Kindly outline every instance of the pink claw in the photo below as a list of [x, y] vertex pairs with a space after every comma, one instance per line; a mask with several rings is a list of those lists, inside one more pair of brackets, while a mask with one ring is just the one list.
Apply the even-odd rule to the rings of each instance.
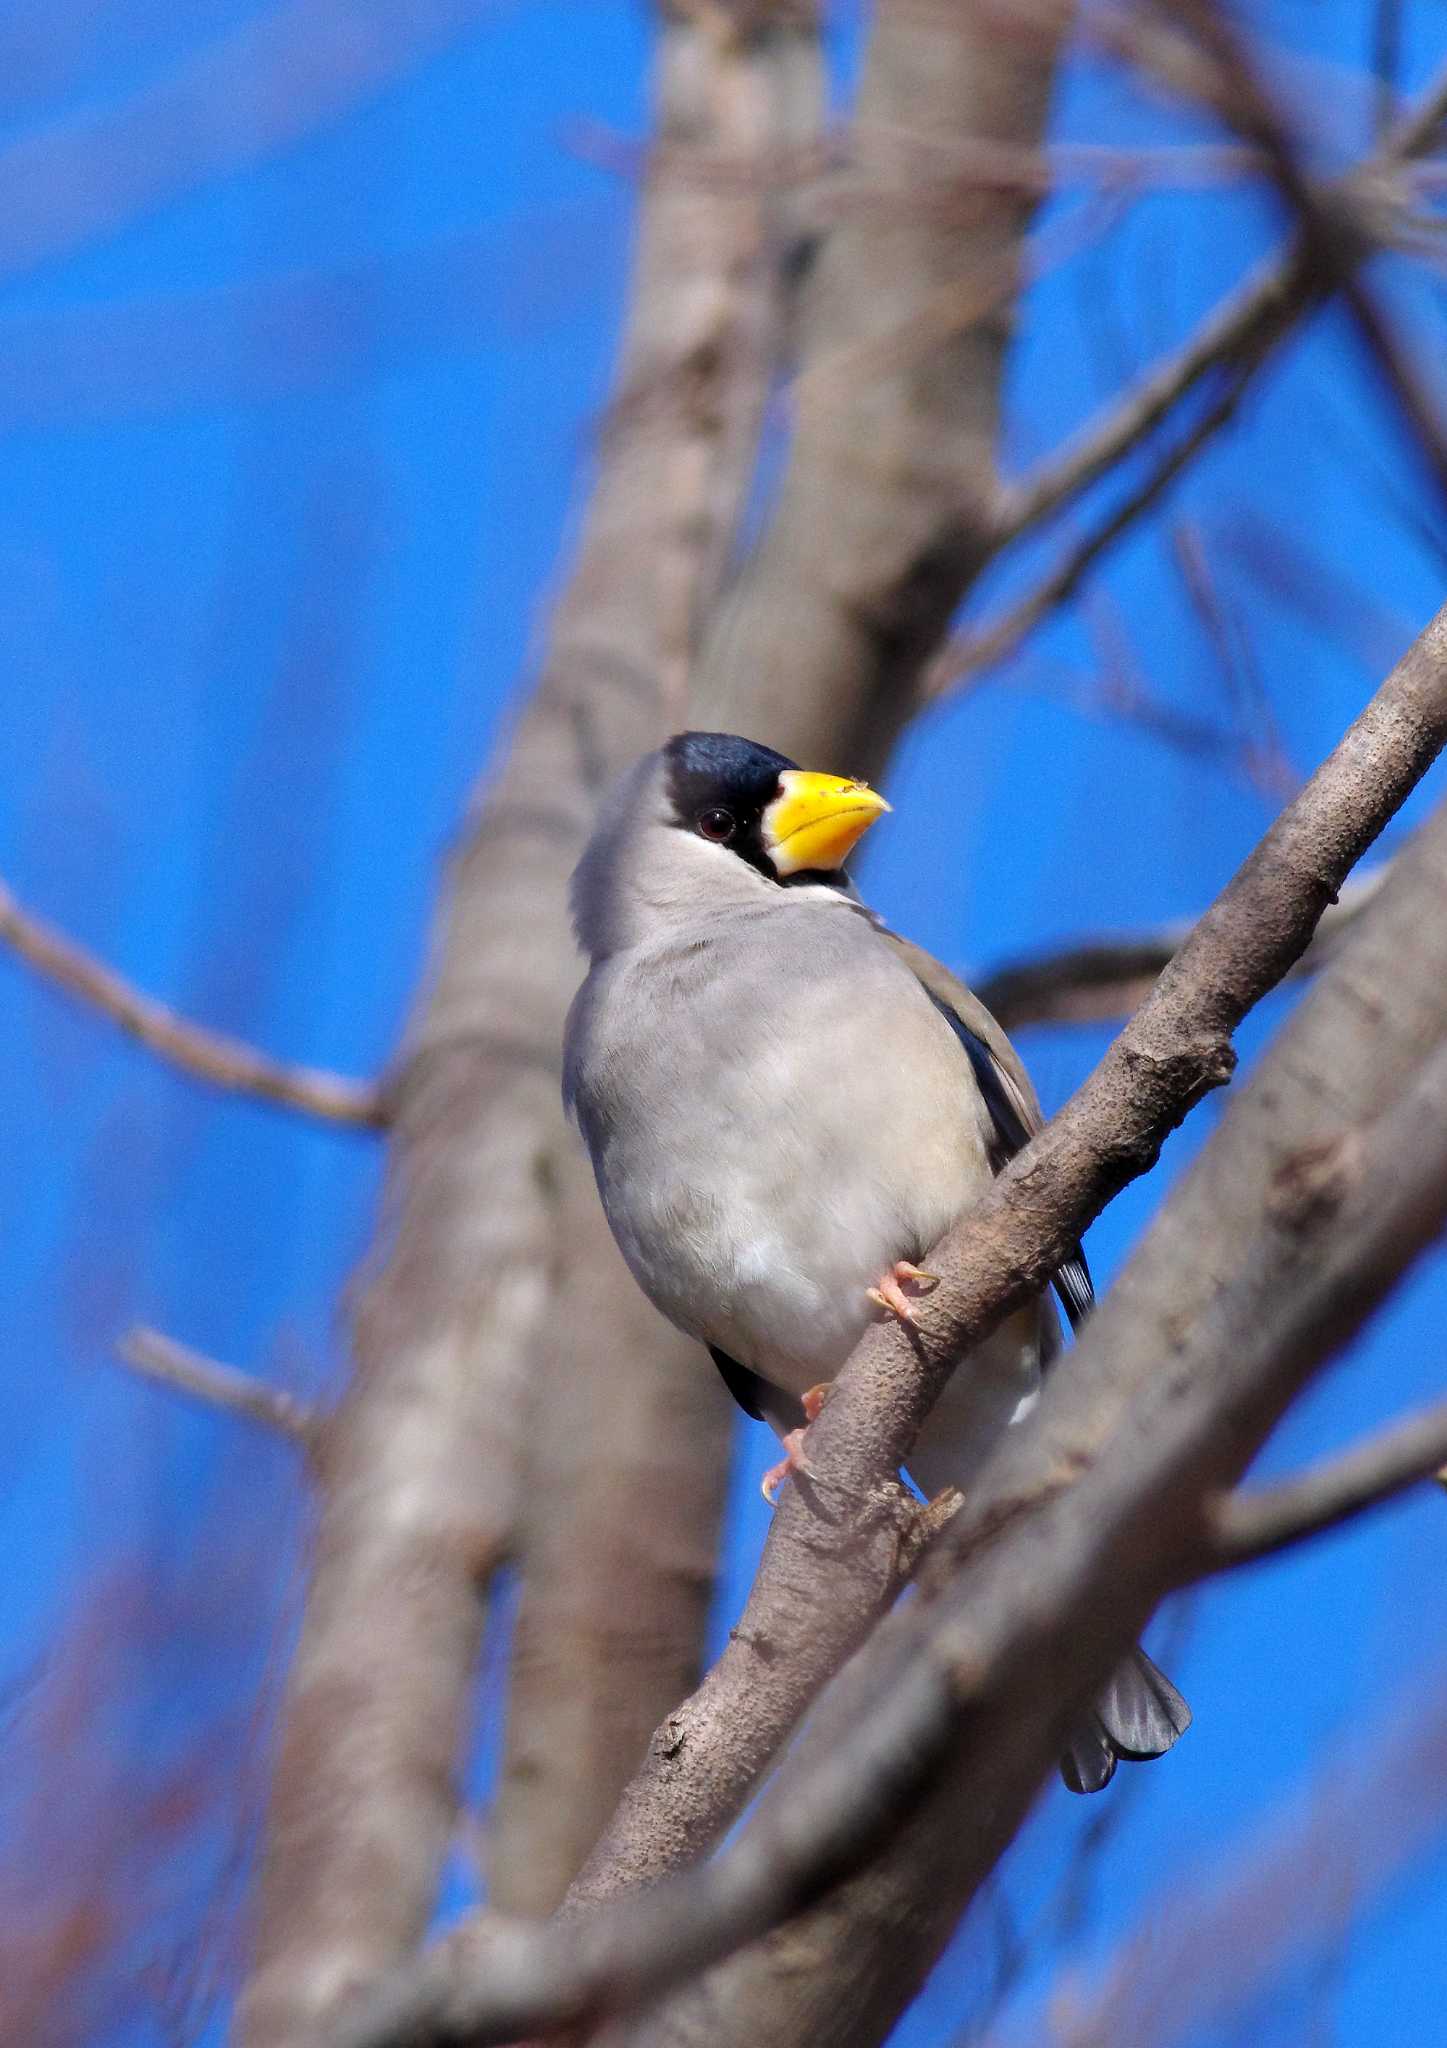
[[809, 1477], [813, 1470], [803, 1450], [803, 1442], [808, 1426], [816, 1420], [832, 1389], [832, 1382], [823, 1382], [810, 1388], [800, 1397], [805, 1419], [805, 1425], [788, 1433], [782, 1440], [786, 1457], [766, 1472], [761, 1483], [761, 1489], [766, 1500], [775, 1506], [778, 1487], [791, 1472], [800, 1472]]
[[804, 1426], [787, 1433], [781, 1441], [786, 1456], [767, 1471], [761, 1482], [762, 1494], [771, 1506], [775, 1505], [778, 1488], [791, 1473], [798, 1472], [808, 1476], [812, 1474], [812, 1468], [803, 1450], [803, 1442], [806, 1431]]
[[885, 1273], [877, 1284], [866, 1291], [868, 1299], [906, 1323], [915, 1321], [913, 1301], [903, 1291], [902, 1282], [908, 1282], [926, 1292], [938, 1284], [938, 1277], [919, 1268], [910, 1262], [901, 1260]]

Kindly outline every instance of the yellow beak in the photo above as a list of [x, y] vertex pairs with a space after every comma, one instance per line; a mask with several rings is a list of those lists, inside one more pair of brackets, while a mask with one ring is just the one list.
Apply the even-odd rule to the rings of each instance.
[[788, 769], [780, 774], [781, 793], [762, 813], [762, 834], [765, 848], [779, 877], [805, 871], [833, 871], [839, 868], [856, 842], [874, 821], [892, 807], [866, 784], [849, 778]]

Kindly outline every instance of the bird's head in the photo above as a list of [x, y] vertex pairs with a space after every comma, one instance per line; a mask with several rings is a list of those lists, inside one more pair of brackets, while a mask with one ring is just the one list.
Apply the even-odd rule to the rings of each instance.
[[787, 756], [732, 733], [686, 732], [675, 736], [631, 772], [603, 807], [596, 831], [574, 877], [573, 904], [580, 940], [595, 957], [629, 942], [642, 917], [701, 910], [768, 886], [788, 887], [803, 883], [841, 884], [843, 863], [862, 834], [890, 805], [858, 778], [800, 770]]
[[890, 805], [864, 783], [853, 778], [801, 770], [783, 754], [730, 733], [686, 732], [672, 738], [662, 750], [664, 788], [675, 828], [740, 859], [769, 880], [783, 885], [802, 877], [822, 879], [835, 877], [858, 839]]

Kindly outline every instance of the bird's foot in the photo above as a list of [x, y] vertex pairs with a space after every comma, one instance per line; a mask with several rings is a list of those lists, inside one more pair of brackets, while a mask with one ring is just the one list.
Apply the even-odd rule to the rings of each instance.
[[816, 1420], [833, 1390], [833, 1381], [818, 1383], [804, 1392], [800, 1398], [806, 1421], [806, 1425]]
[[786, 1457], [766, 1472], [760, 1484], [765, 1500], [775, 1506], [778, 1488], [793, 1471], [812, 1477], [813, 1469], [802, 1447], [808, 1426], [816, 1420], [833, 1388], [833, 1382], [822, 1382], [806, 1390], [799, 1399], [806, 1419], [804, 1425], [786, 1434], [781, 1440]]
[[907, 1261], [900, 1260], [880, 1278], [878, 1283], [867, 1290], [867, 1298], [877, 1306], [893, 1314], [906, 1323], [914, 1322], [914, 1308], [912, 1300], [904, 1291], [903, 1283], [908, 1283], [926, 1293], [939, 1284], [939, 1276], [927, 1272]]
[[762, 1495], [771, 1506], [775, 1506], [778, 1489], [785, 1479], [795, 1472], [811, 1477], [813, 1469], [803, 1449], [806, 1426], [789, 1431], [781, 1440], [786, 1456], [764, 1474], [761, 1484]]

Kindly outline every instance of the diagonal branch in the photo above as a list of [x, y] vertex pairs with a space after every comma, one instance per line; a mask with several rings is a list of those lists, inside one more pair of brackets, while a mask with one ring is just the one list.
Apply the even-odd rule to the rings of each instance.
[[1299, 164], [1284, 122], [1254, 68], [1234, 26], [1216, 0], [1173, 0], [1171, 15], [1185, 20], [1217, 73], [1216, 107], [1244, 140], [1259, 152], [1283, 200], [1298, 220], [1303, 257], [1327, 288], [1338, 292], [1409, 431], [1436, 479], [1439, 491], [1447, 495], [1447, 440], [1435, 401], [1380, 306], [1358, 274], [1360, 263], [1373, 246], [1357, 210], [1337, 196], [1321, 193]]
[[139, 1375], [182, 1393], [202, 1403], [242, 1417], [294, 1443], [309, 1454], [316, 1454], [325, 1425], [324, 1417], [291, 1394], [208, 1357], [152, 1328], [137, 1326], [124, 1335], [117, 1346], [120, 1357]]
[[387, 1108], [381, 1087], [305, 1066], [277, 1061], [243, 1042], [191, 1022], [141, 991], [62, 933], [22, 907], [11, 891], [0, 883], [0, 938], [37, 973], [108, 1018], [115, 1026], [182, 1071], [221, 1089], [251, 1095], [279, 1106], [338, 1123], [374, 1128], [384, 1122]]
[[[1134, 449], [1195, 386], [1217, 376], [1221, 387], [1177, 438], [1151, 454], [1142, 476], [1050, 565], [1035, 584], [993, 620], [958, 635], [941, 650], [924, 679], [923, 696], [931, 699], [998, 665], [1046, 618], [1072, 598], [1092, 568], [1187, 469], [1200, 450], [1232, 419], [1263, 361], [1294, 328], [1303, 312], [1338, 287], [1349, 296], [1430, 460], [1435, 460], [1440, 440], [1431, 406], [1354, 274], [1370, 245], [1347, 211], [1383, 168], [1425, 146], [1447, 114], [1446, 73], [1392, 132], [1380, 152], [1333, 193], [1319, 197], [1292, 168], [1292, 194], [1313, 210], [1296, 252], [1273, 263], [1211, 315], [1187, 345], [1152, 372], [1118, 410], [1086, 433], [1038, 478], [1007, 490], [996, 525], [996, 548], [1003, 548], [1056, 510]], [[1263, 162], [1289, 162], [1274, 126], [1277, 153]]]
[[[710, 2046], [815, 2040], [826, 2025], [833, 2048], [860, 2048], [881, 2038], [935, 1961], [963, 1910], [1016, 1832], [1081, 1703], [1097, 1689], [1165, 1593], [1196, 1571], [1206, 1505], [1237, 1477], [1292, 1399], [1381, 1301], [1447, 1222], [1447, 927], [1431, 913], [1447, 885], [1447, 803], [1418, 834], [1380, 898], [1227, 1112], [1075, 1348], [1070, 1372], [1051, 1376], [1032, 1424], [1006, 1438], [927, 1566], [923, 1598], [896, 1611], [829, 1697], [744, 1839], [765, 1868], [793, 1847], [786, 1896], [823, 1903], [665, 2003], [622, 2038], [653, 2048], [697, 2040], [705, 2019]], [[841, 1887], [838, 1882], [875, 1843], [876, 1863]]]
[[[1329, 287], [1299, 240], [1263, 264], [1213, 310], [1184, 344], [1157, 363], [1125, 396], [1091, 421], [1032, 474], [1006, 490], [995, 521], [995, 544], [999, 550], [1046, 520], [1104, 476], [1150, 434], [1185, 395], [1211, 373], [1243, 359], [1256, 360], [1302, 316], [1326, 296]], [[1376, 153], [1338, 187], [1342, 206], [1349, 211], [1358, 195], [1369, 196], [1382, 179], [1432, 146], [1447, 115], [1447, 70], [1444, 66], [1418, 100], [1385, 134]]]
[[1207, 1090], [1228, 1078], [1233, 1062], [1229, 1038], [1243, 1016], [1301, 958], [1327, 901], [1447, 741], [1447, 613], [1441, 613], [1177, 951], [1144, 1004], [1081, 1090], [981, 1200], [960, 1232], [929, 1262], [944, 1282], [920, 1307], [912, 1339], [884, 1326], [871, 1331], [842, 1372], [811, 1437], [811, 1455], [832, 1510], [827, 1520], [798, 1487], [784, 1490], [742, 1623], [699, 1694], [680, 1711], [684, 1727], [700, 1739], [648, 1755], [579, 1884], [579, 1896], [595, 1900], [655, 1879], [713, 1846], [825, 1679], [863, 1638], [876, 1614], [879, 1584], [864, 1573], [878, 1513], [875, 1489], [897, 1471], [954, 1360], [984, 1337], [1011, 1307], [1043, 1288], [1084, 1228], [1125, 1182], [1150, 1168], [1166, 1135]]
[[1305, 1474], [1264, 1489], [1223, 1498], [1208, 1515], [1203, 1550], [1202, 1569], [1225, 1570], [1272, 1555], [1337, 1526], [1389, 1500], [1411, 1486], [1430, 1477], [1440, 1477], [1447, 1460], [1447, 1402], [1407, 1418]]
[[1068, 545], [1037, 583], [993, 621], [956, 636], [942, 649], [924, 679], [923, 694], [927, 699], [944, 695], [1005, 660], [1042, 621], [1072, 598], [1096, 562], [1133, 528], [1141, 515], [1156, 503], [1187, 468], [1197, 453], [1235, 414], [1263, 355], [1287, 330], [1285, 324], [1257, 338], [1253, 355], [1242, 354], [1230, 367], [1220, 390], [1179, 438], [1153, 454], [1141, 479], [1083, 535]]
[[[1084, 943], [1001, 967], [975, 986], [979, 999], [1007, 1032], [1043, 1025], [1100, 1023], [1127, 1016], [1139, 1006], [1189, 934], [1190, 924], [1182, 921], [1128, 938]], [[1391, 868], [1385, 861], [1367, 873], [1349, 878], [1336, 900], [1323, 911], [1309, 945], [1286, 978], [1294, 981], [1318, 972], [1380, 888]]]
[[[899, 1329], [872, 1330], [841, 1375], [811, 1444], [816, 1483], [786, 1489], [743, 1620], [717, 1673], [708, 1719], [671, 1716], [578, 1891], [593, 1900], [646, 1885], [706, 1851], [735, 1814], [786, 1725], [796, 1720], [821, 1680], [812, 1639], [823, 1632], [833, 1666], [865, 1635], [881, 1591], [863, 1599], [850, 1571], [876, 1511], [876, 1490], [898, 1467], [952, 1360], [1043, 1279], [1114, 1187], [1149, 1164], [1162, 1138], [1206, 1087], [1227, 1077], [1230, 1028], [1304, 949], [1323, 899], [1447, 741], [1447, 613], [1426, 634], [1214, 905], [1098, 1072], [931, 1261], [944, 1282], [921, 1312], [917, 1343]], [[924, 1763], [940, 1757], [957, 1724], [959, 1651], [891, 1668], [887, 1713], [877, 1698], [855, 1741], [842, 1742], [838, 1726], [804, 1786], [767, 1809], [769, 1825], [676, 1888], [541, 1932], [457, 1936], [397, 1978], [337, 2036], [351, 2048], [408, 2040], [502, 2040], [670, 1982], [827, 1887], [874, 1843], [885, 1820], [925, 1787]], [[1356, 1207], [1404, 1261], [1422, 1236], [1404, 1225], [1403, 1205], [1424, 1197], [1394, 1155], [1402, 1118], [1424, 1115], [1415, 1095], [1352, 1182]], [[1029, 1467], [1029, 1484], [993, 1490], [994, 1529], [1021, 1519], [1011, 1503], [1046, 1504], [1090, 1464], [1086, 1452], [1049, 1443]], [[1424, 1143], [1421, 1169], [1447, 1200], [1447, 1107], [1439, 1065], [1427, 1078], [1426, 1106], [1444, 1115], [1442, 1159]], [[1380, 898], [1418, 918], [1425, 891], [1421, 859]], [[761, 2022], [757, 2002], [715, 2007], [714, 2026], [727, 2011], [729, 2040]], [[1078, 1388], [1088, 1341], [1108, 1360], [1109, 1338], [1083, 1339], [1069, 1382]], [[720, 1776], [719, 1747], [743, 1749], [746, 1766]], [[1414, 962], [1414, 987], [1433, 987], [1434, 959]], [[964, 1538], [947, 1531], [945, 1547], [981, 1541], [973, 1512]], [[1334, 1258], [1318, 1258], [1322, 1286], [1340, 1279]], [[804, 1587], [813, 1620], [792, 1633]], [[1414, 1011], [1408, 994], [1396, 1026], [1409, 1036]], [[1035, 1736], [1054, 1739], [1056, 1713]], [[1356, 981], [1336, 1000], [1359, 1003]]]

